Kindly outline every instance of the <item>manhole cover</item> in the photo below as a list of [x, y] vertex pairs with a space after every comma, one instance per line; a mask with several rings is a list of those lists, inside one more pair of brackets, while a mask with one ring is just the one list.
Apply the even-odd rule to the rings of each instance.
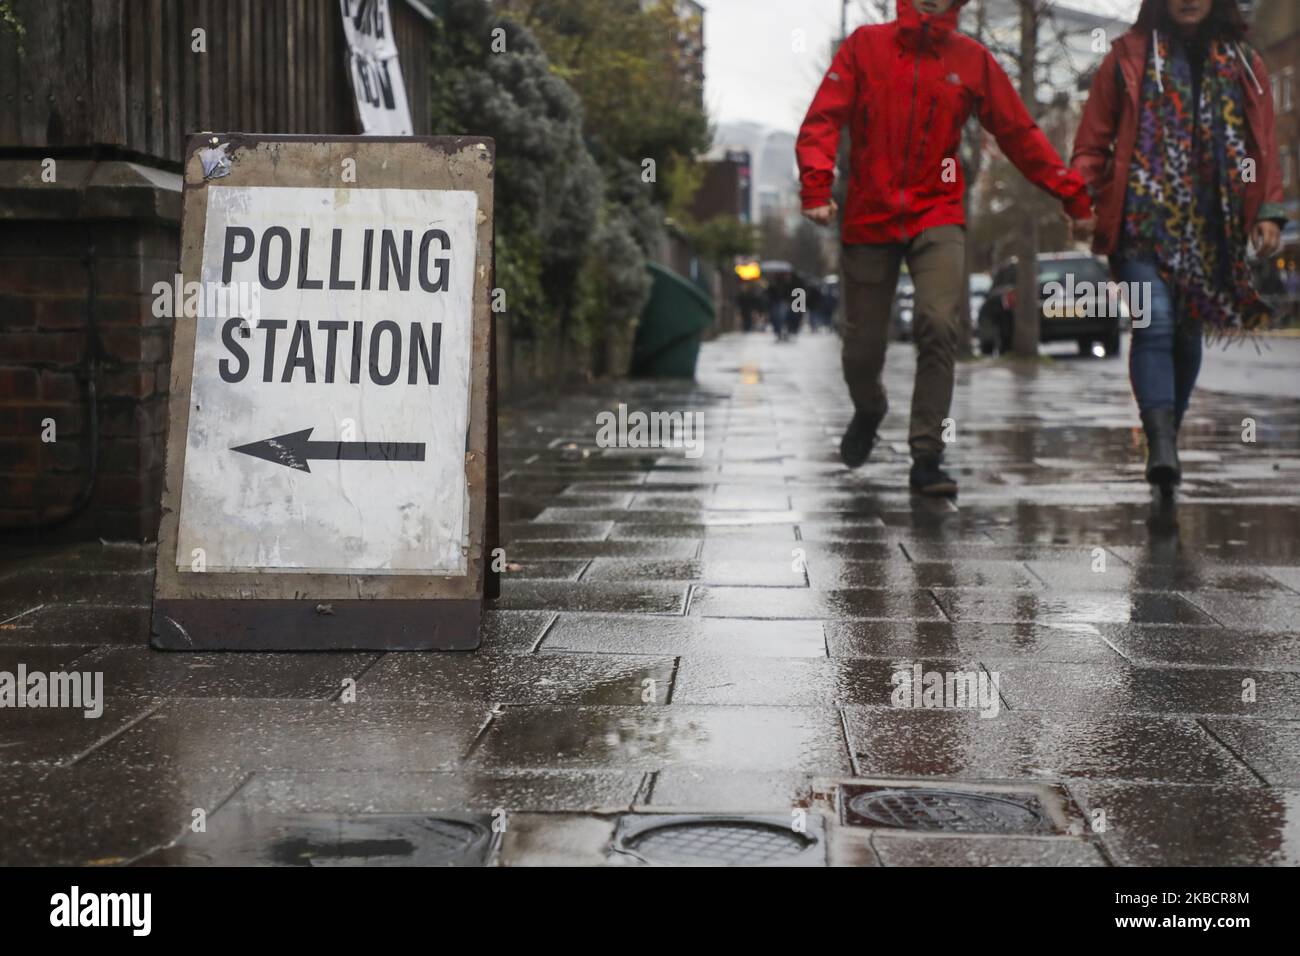
[[300, 818], [281, 830], [267, 848], [266, 856], [277, 864], [295, 866], [381, 865], [417, 865], [421, 866], [482, 865], [482, 857], [490, 842], [490, 830], [477, 822], [438, 817], [377, 816], [334, 819]]
[[876, 826], [916, 831], [966, 833], [1052, 833], [1056, 830], [1036, 795], [1021, 793], [989, 794], [963, 791], [922, 788], [866, 789], [845, 799], [845, 823], [853, 825]]
[[821, 862], [820, 819], [809, 816], [804, 831], [796, 830], [790, 820], [764, 817], [645, 816], [621, 819], [615, 843], [617, 849], [647, 863], [675, 865], [723, 865], [738, 866], [785, 865]]
[[498, 848], [500, 836], [492, 830], [492, 818], [483, 814], [367, 814], [345, 815], [310, 813], [266, 814], [234, 809], [213, 814], [204, 832], [188, 834], [177, 843], [141, 858], [146, 865], [287, 866], [305, 867], [370, 866], [487, 866]]

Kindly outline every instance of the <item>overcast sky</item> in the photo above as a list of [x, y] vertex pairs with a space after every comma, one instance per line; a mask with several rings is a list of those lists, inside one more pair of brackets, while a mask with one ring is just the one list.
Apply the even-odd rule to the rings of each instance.
[[[796, 132], [827, 63], [828, 45], [839, 32], [841, 0], [702, 0], [705, 6], [706, 101], [714, 122], [755, 121]], [[1133, 16], [1140, 0], [1069, 0], [1067, 5], [1108, 15]], [[865, 2], [849, 0], [849, 30], [867, 21]], [[794, 51], [796, 30], [803, 30], [804, 52]]]

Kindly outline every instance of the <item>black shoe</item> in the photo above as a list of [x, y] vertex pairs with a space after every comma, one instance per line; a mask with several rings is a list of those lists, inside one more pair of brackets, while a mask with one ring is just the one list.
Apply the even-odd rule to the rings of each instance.
[[855, 470], [867, 461], [875, 443], [876, 431], [882, 418], [869, 418], [860, 412], [856, 412], [841, 440], [840, 447], [840, 456], [844, 466]]
[[1145, 473], [1147, 482], [1158, 487], [1165, 496], [1172, 495], [1174, 487], [1181, 481], [1181, 468], [1177, 452], [1177, 423], [1174, 408], [1159, 408], [1142, 412], [1141, 416], [1147, 440], [1148, 455]]
[[939, 459], [918, 459], [913, 462], [910, 475], [909, 484], [913, 490], [923, 495], [930, 496], [953, 497], [958, 494], [958, 486], [956, 481], [939, 467]]

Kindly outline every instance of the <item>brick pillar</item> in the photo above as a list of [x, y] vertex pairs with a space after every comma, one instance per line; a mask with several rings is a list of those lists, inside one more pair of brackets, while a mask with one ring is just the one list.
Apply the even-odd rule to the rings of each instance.
[[156, 537], [165, 435], [172, 319], [154, 316], [154, 284], [174, 278], [179, 249], [180, 175], [118, 161], [56, 160], [54, 182], [42, 181], [41, 158], [0, 160], [0, 542], [40, 542], [89, 539], [144, 540]]

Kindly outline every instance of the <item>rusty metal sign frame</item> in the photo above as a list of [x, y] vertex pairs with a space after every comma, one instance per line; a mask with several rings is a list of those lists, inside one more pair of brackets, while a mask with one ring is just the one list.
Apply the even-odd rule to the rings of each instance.
[[495, 359], [490, 299], [493, 276], [493, 201], [494, 141], [484, 137], [295, 136], [203, 133], [190, 137], [185, 155], [180, 271], [186, 284], [200, 280], [209, 183], [225, 186], [342, 187], [343, 159], [356, 161], [356, 181], [345, 188], [470, 189], [479, 197], [473, 296], [469, 420], [464, 466], [469, 499], [467, 572], [464, 576], [187, 571], [177, 568], [176, 552], [189, 419], [197, 318], [176, 316], [170, 374], [169, 419], [151, 628], [154, 647], [173, 650], [470, 649], [478, 646], [483, 599], [495, 595], [497, 581], [489, 566], [497, 531]]

